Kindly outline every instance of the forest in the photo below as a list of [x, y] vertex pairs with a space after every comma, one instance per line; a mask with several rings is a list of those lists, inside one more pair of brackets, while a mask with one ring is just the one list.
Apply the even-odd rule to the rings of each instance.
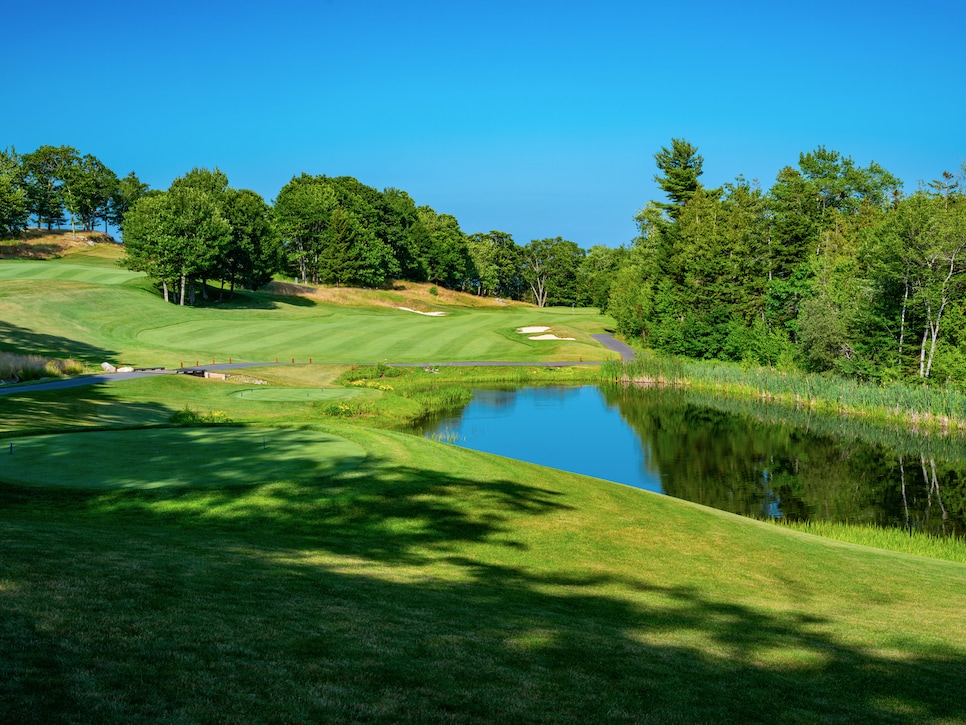
[[529, 301], [537, 305], [588, 305], [612, 315], [623, 338], [661, 354], [842, 375], [870, 381], [919, 380], [941, 384], [966, 382], [966, 204], [962, 168], [904, 194], [902, 181], [874, 162], [863, 167], [841, 153], [822, 147], [800, 155], [796, 165], [781, 168], [769, 190], [742, 177], [715, 189], [701, 184], [704, 159], [687, 139], [675, 139], [655, 153], [656, 181], [666, 198], [647, 202], [635, 217], [640, 234], [623, 247], [592, 246], [588, 250], [558, 236], [521, 244], [502, 231], [465, 233], [454, 216], [416, 203], [407, 192], [396, 188], [374, 189], [351, 177], [295, 175], [269, 203], [252, 190], [234, 189], [222, 171], [194, 168], [163, 190], [152, 190], [132, 172], [121, 179], [98, 159], [67, 146], [45, 146], [21, 156], [13, 149], [0, 151], [0, 237], [16, 236], [32, 222], [38, 227], [91, 230], [100, 223], [122, 229], [126, 266], [152, 276], [165, 299], [178, 304], [199, 304], [242, 288], [255, 289], [281, 274], [311, 284], [380, 287], [398, 280], [418, 281], [481, 295]]

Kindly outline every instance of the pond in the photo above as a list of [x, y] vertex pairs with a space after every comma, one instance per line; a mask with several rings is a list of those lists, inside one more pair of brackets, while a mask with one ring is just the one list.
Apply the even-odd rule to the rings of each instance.
[[464, 409], [424, 422], [416, 432], [457, 445], [634, 486], [751, 517], [787, 517], [800, 520], [816, 519], [919, 529], [941, 535], [966, 535], [966, 441], [924, 436], [752, 401], [732, 401], [670, 389], [645, 389], [621, 386], [535, 387], [512, 390], [474, 390], [474, 398]]

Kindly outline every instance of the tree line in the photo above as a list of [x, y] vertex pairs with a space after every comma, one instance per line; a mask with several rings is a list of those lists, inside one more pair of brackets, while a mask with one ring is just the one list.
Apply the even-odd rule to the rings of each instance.
[[849, 157], [823, 147], [800, 155], [797, 166], [783, 168], [767, 192], [742, 177], [715, 189], [701, 185], [703, 159], [693, 144], [675, 138], [655, 155], [657, 181], [667, 199], [648, 203], [635, 217], [640, 230], [616, 276], [607, 304], [621, 334], [655, 350], [700, 359], [716, 359], [840, 374], [873, 380], [916, 379], [964, 382], [966, 375], [966, 203], [958, 178], [949, 173], [905, 196], [899, 179], [874, 162], [862, 168]]
[[396, 280], [424, 282], [481, 295], [531, 301], [538, 305], [605, 305], [617, 260], [626, 256], [626, 251], [594, 246], [589, 253], [572, 242], [554, 236], [519, 246], [507, 232], [464, 233], [455, 217], [416, 203], [406, 191], [390, 187], [380, 191], [349, 177], [297, 175], [281, 189], [271, 205], [254, 191], [232, 189], [223, 171], [196, 168], [175, 180], [167, 190], [151, 190], [132, 173], [122, 179], [92, 155], [81, 155], [70, 146], [43, 146], [33, 153], [18, 155], [15, 150], [0, 151], [0, 237], [18, 234], [32, 221], [38, 227], [62, 227], [68, 214], [73, 229], [78, 221], [86, 231], [101, 222], [121, 229], [125, 248], [124, 265], [154, 278], [165, 300], [191, 305], [208, 296], [210, 283], [217, 285], [219, 298], [239, 287], [256, 289], [281, 273], [304, 283], [379, 287]]
[[75, 232], [78, 222], [84, 231], [93, 231], [96, 224], [101, 223], [119, 226], [130, 206], [147, 188], [132, 172], [122, 179], [91, 154], [81, 155], [74, 147], [45, 145], [30, 153], [20, 155], [13, 148], [0, 150], [0, 239], [13, 236], [26, 229], [32, 216], [38, 228], [62, 227], [67, 216]]

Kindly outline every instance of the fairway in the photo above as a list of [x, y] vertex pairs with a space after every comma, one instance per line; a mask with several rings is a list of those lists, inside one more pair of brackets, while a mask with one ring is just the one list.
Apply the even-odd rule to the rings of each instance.
[[258, 402], [303, 402], [307, 400], [314, 401], [334, 401], [357, 397], [364, 391], [360, 389], [352, 388], [284, 388], [268, 387], [266, 388], [253, 388], [231, 393], [231, 397], [235, 397]]
[[145, 275], [141, 272], [135, 272], [123, 269], [71, 264], [59, 262], [53, 263], [42, 261], [10, 261], [0, 264], [0, 281], [23, 280], [49, 280], [78, 282], [102, 285], [117, 285]]
[[287, 481], [311, 482], [357, 466], [367, 455], [362, 447], [338, 436], [312, 431], [259, 428], [206, 427], [95, 432], [35, 436], [17, 439], [3, 449], [0, 464], [0, 478], [7, 482], [31, 486], [47, 486], [98, 489], [155, 489], [159, 488], [241, 486]]
[[387, 360], [396, 362], [503, 361], [605, 359], [611, 355], [585, 333], [576, 341], [550, 340], [530, 340], [515, 330], [534, 321], [554, 323], [552, 330], [573, 337], [589, 321], [600, 326], [599, 315], [585, 312], [578, 316], [547, 310], [483, 310], [443, 317], [419, 316], [400, 311], [333, 310], [324, 307], [313, 318], [287, 319], [255, 319], [236, 316], [226, 325], [223, 317], [213, 316], [144, 329], [136, 335], [140, 345], [157, 349], [188, 350], [201, 346], [205, 350], [217, 350], [236, 359], [263, 360], [301, 358], [350, 363]]

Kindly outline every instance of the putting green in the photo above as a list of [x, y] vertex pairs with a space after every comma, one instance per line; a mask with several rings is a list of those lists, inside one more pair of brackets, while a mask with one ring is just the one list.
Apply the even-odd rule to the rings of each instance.
[[147, 489], [177, 487], [216, 487], [232, 485], [253, 485], [278, 482], [309, 482], [358, 465], [367, 455], [365, 449], [349, 440], [322, 432], [271, 428], [207, 427], [72, 433], [26, 437], [4, 442], [0, 452], [0, 481], [24, 485], [108, 489]]
[[332, 388], [328, 389], [316, 388], [293, 388], [289, 387], [281, 388], [268, 387], [248, 389], [232, 393], [230, 397], [238, 397], [247, 400], [271, 402], [298, 402], [323, 400], [328, 401], [342, 400], [359, 396], [364, 391], [356, 388]]

